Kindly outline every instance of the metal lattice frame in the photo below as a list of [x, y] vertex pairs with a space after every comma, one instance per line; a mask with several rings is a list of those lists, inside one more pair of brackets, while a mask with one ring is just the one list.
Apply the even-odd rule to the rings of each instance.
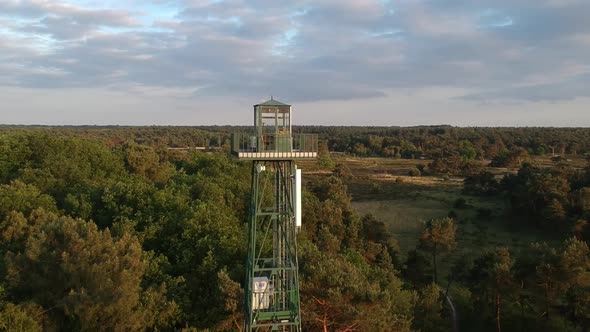
[[[271, 161], [255, 160], [252, 165], [252, 194], [248, 229], [249, 233], [248, 255], [245, 290], [245, 331], [301, 331], [300, 303], [299, 290], [296, 236], [294, 193], [294, 183], [295, 165], [292, 160]], [[262, 293], [254, 288], [255, 278], [267, 280], [266, 287]]]

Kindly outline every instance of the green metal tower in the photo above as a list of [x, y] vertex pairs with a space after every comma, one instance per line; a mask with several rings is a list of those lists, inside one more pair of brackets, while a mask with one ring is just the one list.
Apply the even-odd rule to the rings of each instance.
[[318, 144], [317, 135], [292, 134], [292, 106], [285, 104], [272, 99], [254, 106], [254, 132], [232, 134], [232, 153], [240, 159], [252, 160], [252, 181], [250, 211], [248, 229], [248, 253], [245, 286], [245, 331], [301, 331], [301, 323], [299, 289], [296, 234], [301, 225], [301, 170], [297, 168], [294, 160], [316, 158]]

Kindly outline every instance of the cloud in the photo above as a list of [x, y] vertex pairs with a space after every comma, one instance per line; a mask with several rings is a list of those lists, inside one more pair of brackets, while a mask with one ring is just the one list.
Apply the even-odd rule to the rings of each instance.
[[90, 9], [68, 3], [56, 1], [30, 0], [19, 1], [11, 0], [0, 3], [0, 11], [5, 16], [11, 15], [15, 17], [36, 18], [54, 15], [61, 17], [69, 17], [83, 24], [94, 25], [123, 26], [133, 26], [138, 24], [130, 15], [131, 11], [122, 10], [100, 9]]
[[465, 95], [451, 98], [465, 102], [516, 100], [524, 101], [562, 101], [588, 96], [588, 84], [590, 49], [590, 22], [586, 16], [590, 9], [589, 1], [523, 0], [442, 0], [404, 1], [334, 0], [312, 1], [229, 0], [221, 1], [195, 0], [158, 1], [147, 3], [133, 0], [113, 2], [88, 1], [64, 2], [36, 0], [22, 1], [0, 1], [0, 84], [20, 88], [66, 89], [71, 88], [129, 89], [130, 93], [137, 92], [130, 87], [148, 87], [162, 91], [189, 91], [188, 98], [249, 98], [253, 96], [280, 95], [290, 103], [335, 100], [347, 101], [393, 96], [397, 90], [439, 88], [468, 89]]
[[554, 101], [572, 100], [581, 97], [590, 97], [590, 89], [587, 88], [590, 84], [590, 73], [569, 78], [565, 81], [561, 82], [528, 85], [518, 87], [502, 88], [473, 94], [469, 94], [459, 97], [466, 100], [471, 100], [485, 102], [510, 102], [519, 101], [523, 102], [528, 101], [541, 101], [545, 100]]

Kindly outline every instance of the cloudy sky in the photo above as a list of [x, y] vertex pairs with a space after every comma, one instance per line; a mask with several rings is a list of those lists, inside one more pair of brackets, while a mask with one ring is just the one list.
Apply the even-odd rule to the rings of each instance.
[[265, 0], [242, 1], [238, 0], [74, 0], [68, 1], [20, 0], [0, 0], [0, 124], [115, 124], [152, 125], [251, 124], [251, 105], [271, 97], [293, 104], [295, 121], [300, 124], [385, 125], [447, 124], [465, 126], [590, 126], [590, 0], [321, 0], [317, 1]]

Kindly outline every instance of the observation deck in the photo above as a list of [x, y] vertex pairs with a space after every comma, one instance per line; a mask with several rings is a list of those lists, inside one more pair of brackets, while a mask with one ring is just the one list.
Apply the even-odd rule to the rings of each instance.
[[310, 159], [317, 158], [318, 154], [318, 136], [315, 134], [292, 134], [292, 109], [291, 105], [285, 104], [276, 100], [272, 99], [260, 104], [254, 105], [254, 131], [245, 133], [233, 133], [231, 139], [231, 150], [232, 154], [240, 159], [251, 160], [281, 160]]
[[232, 146], [231, 145], [232, 154], [241, 159], [253, 159], [260, 160], [264, 159], [273, 160], [284, 160], [308, 158], [317, 158], [318, 138], [316, 134], [275, 135], [269, 134], [259, 137], [252, 133], [234, 133], [231, 138]]

